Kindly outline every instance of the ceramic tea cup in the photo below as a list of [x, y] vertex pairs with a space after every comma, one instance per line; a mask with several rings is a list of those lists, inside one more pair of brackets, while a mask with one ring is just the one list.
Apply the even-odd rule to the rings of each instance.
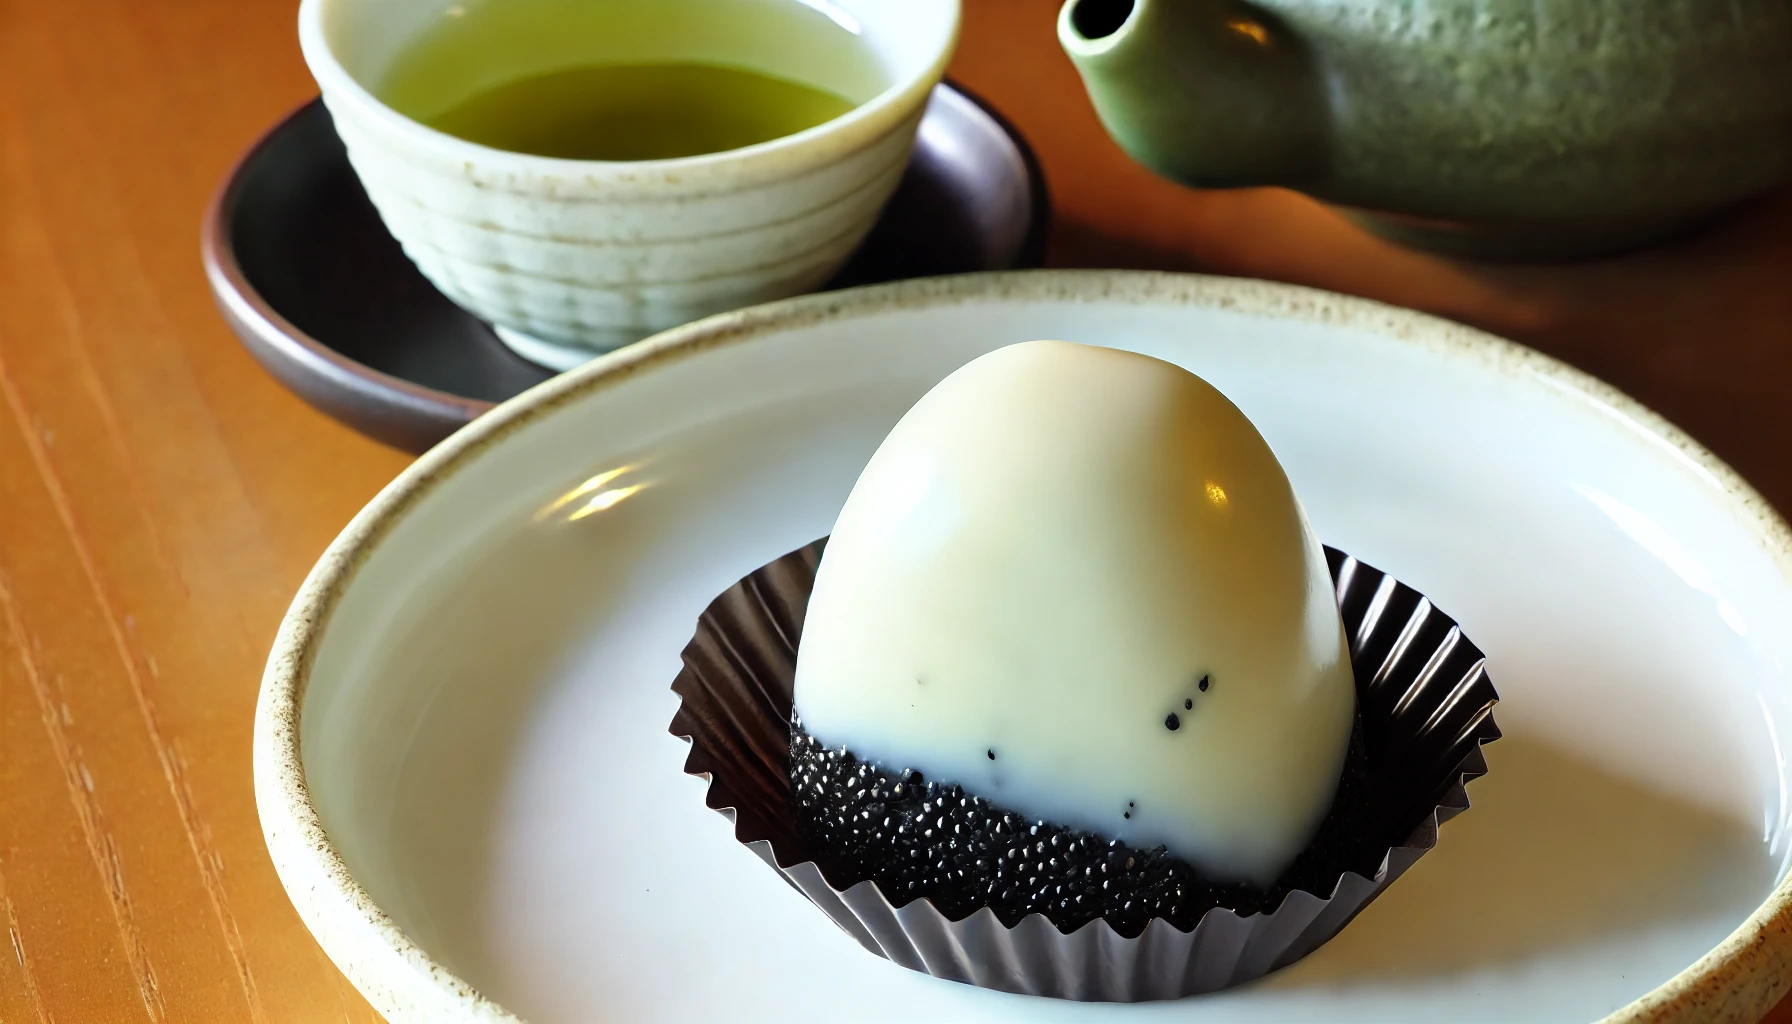
[[[454, 301], [494, 325], [507, 343], [532, 360], [560, 370], [673, 325], [721, 311], [812, 290], [834, 275], [867, 233], [902, 175], [920, 118], [957, 40], [959, 0], [533, 0], [547, 13], [528, 38], [468, 49], [443, 79], [446, 103], [524, 76], [587, 65], [705, 63], [767, 74], [863, 102], [836, 118], [790, 135], [732, 150], [666, 159], [615, 161], [564, 159], [496, 149], [459, 139], [406, 116], [380, 98], [394, 65], [447, 20], [466, 18], [481, 4], [515, 0], [301, 0], [300, 44], [358, 176], [386, 225], [424, 275]], [[783, 28], [778, 32], [740, 31], [739, 24], [762, 14]]]

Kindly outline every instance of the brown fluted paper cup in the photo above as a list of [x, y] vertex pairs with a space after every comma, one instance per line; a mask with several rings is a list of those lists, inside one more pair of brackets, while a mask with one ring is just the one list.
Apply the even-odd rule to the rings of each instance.
[[710, 781], [706, 803], [734, 821], [736, 837], [869, 951], [936, 977], [1017, 993], [1091, 1001], [1134, 1001], [1175, 998], [1222, 989], [1254, 979], [1300, 959], [1330, 938], [1438, 841], [1438, 827], [1468, 807], [1465, 784], [1488, 770], [1480, 747], [1500, 736], [1491, 714], [1497, 698], [1480, 651], [1426, 597], [1335, 549], [1326, 549], [1354, 667], [1363, 740], [1373, 781], [1373, 827], [1386, 835], [1386, 851], [1372, 877], [1342, 869], [1328, 892], [1292, 891], [1270, 912], [1243, 914], [1217, 906], [1186, 932], [1159, 918], [1129, 938], [1100, 918], [1066, 933], [1041, 914], [1033, 914], [1008, 927], [987, 906], [953, 921], [925, 898], [897, 902], [868, 879], [831, 877], [818, 865], [798, 832], [789, 769], [796, 646], [824, 540], [778, 559], [738, 582], [704, 610], [673, 689], [683, 699], [670, 731], [692, 742], [685, 770]]

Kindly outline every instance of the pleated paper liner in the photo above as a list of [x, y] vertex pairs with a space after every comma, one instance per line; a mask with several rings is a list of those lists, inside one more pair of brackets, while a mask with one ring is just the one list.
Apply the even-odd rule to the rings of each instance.
[[1241, 915], [1223, 907], [1212, 909], [1188, 932], [1158, 918], [1130, 939], [1099, 918], [1066, 934], [1039, 913], [1006, 927], [988, 907], [951, 921], [926, 898], [893, 903], [872, 880], [827, 877], [798, 835], [789, 770], [790, 726], [797, 643], [823, 545], [822, 540], [765, 565], [722, 594], [702, 614], [673, 689], [683, 699], [670, 730], [693, 744], [684, 769], [709, 781], [706, 803], [734, 821], [736, 837], [869, 951], [936, 977], [1017, 993], [1092, 1001], [1134, 1001], [1175, 998], [1227, 988], [1265, 975], [1301, 958], [1329, 939], [1438, 841], [1438, 826], [1469, 807], [1465, 783], [1487, 772], [1480, 746], [1500, 736], [1491, 714], [1497, 695], [1486, 675], [1483, 655], [1431, 601], [1385, 574], [1331, 548], [1326, 551], [1352, 656], [1365, 744], [1375, 788], [1376, 827], [1386, 830], [1388, 847], [1373, 877], [1342, 870], [1330, 892], [1292, 891], [1274, 911]]

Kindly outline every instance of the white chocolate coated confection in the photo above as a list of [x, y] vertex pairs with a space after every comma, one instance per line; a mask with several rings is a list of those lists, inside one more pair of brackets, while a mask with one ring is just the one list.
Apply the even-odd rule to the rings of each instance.
[[810, 734], [889, 768], [912, 767], [1012, 810], [1146, 848], [1162, 844], [1215, 879], [1271, 884], [1309, 841], [1333, 799], [1354, 722], [1354, 679], [1324, 555], [1275, 456], [1247, 418], [1212, 386], [1186, 370], [1148, 356], [1044, 340], [1003, 348], [970, 362], [933, 388], [896, 425], [857, 480], [823, 555], [799, 647], [795, 704]]

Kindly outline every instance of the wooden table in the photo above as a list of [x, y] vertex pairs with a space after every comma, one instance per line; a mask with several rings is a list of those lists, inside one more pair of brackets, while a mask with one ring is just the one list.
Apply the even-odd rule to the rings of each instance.
[[[0, 904], [9, 941], [0, 951], [0, 1022], [378, 1020], [327, 960], [294, 915], [263, 851], [250, 784], [250, 725], [262, 661], [289, 596], [330, 537], [408, 461], [315, 414], [258, 370], [214, 313], [196, 253], [201, 210], [222, 172], [257, 133], [315, 91], [297, 53], [291, 0], [0, 1]], [[969, 0], [964, 43], [952, 74], [1007, 112], [1040, 151], [1059, 216], [1050, 251], [1055, 265], [1171, 268], [1281, 278], [1431, 310], [1519, 338], [1607, 378], [1674, 419], [1740, 469], [1782, 508], [1792, 508], [1792, 418], [1786, 414], [1792, 355], [1792, 192], [1765, 199], [1690, 242], [1626, 260], [1565, 270], [1474, 268], [1393, 250], [1304, 199], [1275, 191], [1193, 194], [1149, 177], [1105, 139], [1053, 38], [1054, 0]]]

